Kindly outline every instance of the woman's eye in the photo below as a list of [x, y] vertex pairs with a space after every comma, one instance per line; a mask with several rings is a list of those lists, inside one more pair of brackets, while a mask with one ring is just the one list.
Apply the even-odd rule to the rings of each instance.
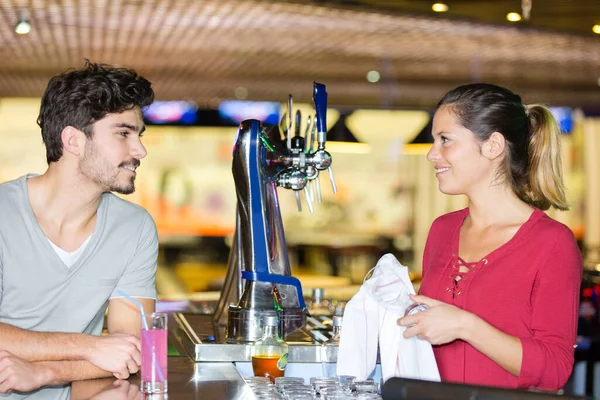
[[441, 140], [443, 144], [444, 143], [448, 141], [448, 138], [444, 137], [446, 136], [441, 136]]

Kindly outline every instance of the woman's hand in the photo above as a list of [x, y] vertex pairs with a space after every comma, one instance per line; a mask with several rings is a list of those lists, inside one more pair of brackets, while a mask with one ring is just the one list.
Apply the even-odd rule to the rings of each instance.
[[429, 305], [429, 309], [407, 316], [398, 319], [397, 323], [401, 326], [408, 326], [403, 335], [406, 339], [415, 336], [436, 345], [449, 343], [458, 339], [465, 339], [465, 332], [468, 332], [473, 314], [452, 305], [420, 295], [409, 295], [414, 302]]

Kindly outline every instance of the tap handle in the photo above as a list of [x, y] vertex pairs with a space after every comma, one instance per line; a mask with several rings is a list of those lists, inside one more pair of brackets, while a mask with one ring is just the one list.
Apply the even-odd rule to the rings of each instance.
[[314, 187], [312, 181], [314, 181], [315, 178], [311, 178], [313, 179], [307, 179], [306, 185], [305, 188], [307, 191], [308, 198], [312, 204], [315, 200], [314, 191]]
[[301, 123], [302, 125], [301, 117], [302, 119], [301, 111], [299, 110], [297, 110], [295, 114], [295, 124], [294, 129], [296, 138], [301, 136]]
[[319, 176], [318, 175], [314, 181], [316, 186], [317, 200], [320, 203], [322, 203], [322, 198], [321, 193]]
[[293, 96], [290, 94], [288, 98], [287, 109], [288, 122], [287, 129], [288, 130], [287, 135], [287, 147], [288, 151], [291, 151], [292, 144], [291, 142], [292, 132], [291, 132], [293, 124]]
[[302, 205], [300, 195], [298, 190], [293, 190], [295, 196], [298, 209], [299, 212], [302, 212]]
[[281, 117], [278, 127], [279, 127], [280, 137], [283, 139], [287, 139], [288, 133], [288, 129], [286, 123], [286, 112], [284, 112]]
[[310, 213], [313, 213], [314, 211], [312, 204], [311, 198], [311, 194], [309, 192], [309, 187], [308, 182], [307, 184], [304, 188], [305, 195], [308, 208]]
[[328, 170], [330, 179], [332, 186], [333, 193], [335, 194], [337, 193], [337, 189], [333, 173], [332, 167], [330, 166], [329, 165]]
[[309, 143], [312, 118], [311, 115], [308, 115], [306, 128], [304, 134], [304, 140], [305, 138], [304, 145], [304, 150], [303, 148], [304, 153], [308, 153], [309, 147]]
[[297, 110], [295, 115], [294, 136], [291, 140], [291, 147], [290, 149], [293, 154], [298, 154], [303, 152], [306, 146], [305, 142], [306, 138], [301, 135], [301, 126], [302, 122], [301, 120], [302, 116], [300, 110]]
[[319, 149], [323, 149], [325, 145], [326, 139], [326, 131], [327, 123], [326, 125], [327, 103], [327, 94], [325, 85], [315, 82], [313, 84], [313, 100], [316, 112], [316, 118], [318, 126], [317, 133], [318, 131], [318, 139]]
[[312, 153], [313, 151], [314, 141], [315, 137], [315, 133], [317, 126], [317, 119], [316, 115], [315, 115], [310, 133], [310, 138], [307, 138], [308, 144], [308, 153]]

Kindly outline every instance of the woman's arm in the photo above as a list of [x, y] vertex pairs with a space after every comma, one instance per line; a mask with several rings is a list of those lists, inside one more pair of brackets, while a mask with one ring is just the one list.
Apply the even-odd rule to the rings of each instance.
[[429, 309], [410, 316], [404, 317], [398, 320], [399, 325], [408, 327], [404, 333], [405, 338], [416, 336], [421, 339], [426, 340], [435, 345], [449, 343], [458, 339], [464, 340], [512, 374], [519, 377], [522, 361], [522, 346], [519, 338], [507, 334], [495, 328], [476, 315], [449, 304], [421, 295], [411, 296], [411, 300], [428, 305]]
[[519, 377], [522, 363], [522, 345], [521, 341], [518, 337], [510, 335], [501, 331], [474, 314], [463, 311], [466, 315], [464, 317], [465, 323], [460, 338], [470, 344], [475, 348], [514, 376]]

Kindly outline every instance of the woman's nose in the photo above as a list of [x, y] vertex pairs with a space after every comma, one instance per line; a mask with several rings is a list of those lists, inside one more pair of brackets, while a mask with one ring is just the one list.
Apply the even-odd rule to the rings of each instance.
[[428, 152], [426, 158], [427, 156], [427, 160], [431, 162], [434, 162], [439, 159], [439, 153], [435, 145], [435, 143]]

